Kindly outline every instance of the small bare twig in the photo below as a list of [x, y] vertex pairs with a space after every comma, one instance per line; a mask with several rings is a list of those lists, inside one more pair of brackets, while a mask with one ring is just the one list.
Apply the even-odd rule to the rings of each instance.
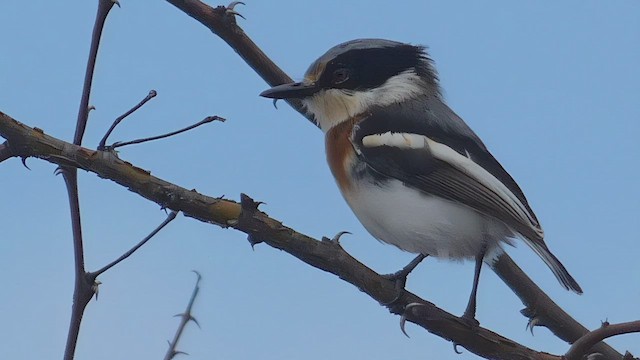
[[630, 333], [636, 333], [640, 332], [640, 320], [615, 324], [610, 324], [604, 321], [601, 327], [586, 334], [577, 340], [570, 348], [564, 356], [564, 360], [580, 360], [583, 356], [588, 354], [591, 352], [596, 352], [598, 351], [592, 348], [594, 345], [607, 338], [618, 335]]
[[196, 270], [192, 271], [197, 275], [197, 280], [189, 302], [186, 309], [184, 313], [175, 315], [181, 317], [181, 320], [175, 335], [173, 339], [169, 344], [169, 348], [163, 360], [170, 360], [174, 358], [178, 354], [188, 354], [184, 352], [176, 350], [178, 342], [183, 333], [185, 328], [189, 321], [193, 321], [196, 325], [200, 326], [195, 318], [192, 313], [192, 308], [199, 291], [199, 284], [201, 280], [201, 276]]
[[130, 256], [141, 247], [145, 244], [162, 229], [173, 220], [175, 219], [178, 213], [177, 211], [171, 211], [167, 216], [167, 217], [161, 224], [142, 240], [137, 244], [118, 258], [112, 262], [100, 269], [89, 274], [95, 278], [100, 275]]
[[104, 136], [99, 143], [98, 150], [104, 150], [107, 139], [117, 126], [123, 120], [134, 112], [136, 111], [153, 98], [158, 95], [155, 90], [151, 90], [144, 99], [130, 109], [126, 112], [117, 118], [115, 120]]
[[217, 120], [223, 122], [227, 120], [223, 118], [218, 116], [209, 116], [197, 123], [182, 129], [165, 134], [146, 138], [123, 142], [117, 142], [110, 146], [109, 148], [113, 149], [129, 145], [142, 143], [169, 137], [185, 132], [200, 126], [204, 124], [212, 122]]

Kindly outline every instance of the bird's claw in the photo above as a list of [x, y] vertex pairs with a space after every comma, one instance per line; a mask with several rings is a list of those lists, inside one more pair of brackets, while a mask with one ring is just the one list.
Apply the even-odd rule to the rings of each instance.
[[532, 336], [534, 335], [534, 327], [539, 325], [540, 321], [538, 317], [534, 317], [530, 318], [529, 321], [528, 321], [525, 329], [530, 331]]
[[409, 303], [405, 308], [401, 316], [400, 323], [400, 327], [403, 334], [408, 338], [411, 338], [408, 334], [405, 329], [406, 320], [406, 315], [408, 311], [414, 307], [420, 306], [424, 305], [420, 303]]
[[345, 234], [352, 234], [351, 232], [347, 231], [339, 231], [334, 237], [330, 239], [327, 237], [322, 237], [322, 241], [329, 242], [330, 242], [336, 245], [341, 246], [340, 241], [341, 236], [342, 236]]
[[385, 278], [393, 282], [396, 290], [396, 296], [390, 301], [382, 304], [385, 306], [391, 306], [395, 304], [400, 298], [404, 292], [407, 279], [408, 275], [414, 270], [421, 261], [425, 259], [429, 255], [420, 254], [415, 258], [406, 266], [400, 270], [394, 273], [382, 275]]
[[242, 15], [234, 10], [234, 8], [238, 5], [247, 5], [243, 2], [239, 1], [232, 1], [226, 8], [226, 13], [231, 15], [238, 16], [246, 20], [246, 18]]

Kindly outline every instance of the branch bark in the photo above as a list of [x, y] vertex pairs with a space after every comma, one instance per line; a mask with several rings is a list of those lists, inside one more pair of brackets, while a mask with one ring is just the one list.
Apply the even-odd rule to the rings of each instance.
[[[103, 178], [109, 179], [148, 199], [174, 211], [181, 211], [187, 216], [223, 227], [231, 227], [247, 234], [255, 241], [264, 242], [270, 246], [284, 251], [310, 265], [335, 275], [352, 284], [378, 302], [386, 303], [395, 298], [397, 291], [394, 283], [370, 269], [345, 252], [336, 242], [316, 240], [285, 226], [279, 221], [268, 216], [257, 209], [257, 204], [247, 197], [240, 203], [231, 200], [206, 196], [152, 176], [149, 171], [137, 167], [119, 158], [113, 153], [92, 150], [60, 140], [45, 134], [42, 130], [29, 127], [0, 112], [0, 135], [10, 143], [15, 157], [37, 157], [57, 165], [72, 166], [94, 173]], [[394, 307], [389, 309], [392, 313], [403, 315], [410, 321], [441, 337], [461, 346], [482, 357], [494, 359], [519, 359], [561, 360], [559, 356], [533, 350], [482, 327], [472, 328], [459, 318], [439, 308], [435, 305], [405, 290]], [[423, 306], [414, 307], [404, 315], [403, 310], [409, 303], [419, 303]], [[622, 358], [620, 354], [615, 355], [609, 358]]]

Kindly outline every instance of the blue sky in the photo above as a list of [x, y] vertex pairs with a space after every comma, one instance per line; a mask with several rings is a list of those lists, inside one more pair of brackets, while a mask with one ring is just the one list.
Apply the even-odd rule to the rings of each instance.
[[[601, 321], [619, 322], [640, 319], [640, 282], [638, 221], [640, 213], [639, 167], [640, 101], [640, 1], [567, 1], [563, 2], [353, 1], [249, 1], [238, 9], [247, 19], [238, 22], [263, 50], [296, 80], [313, 60], [335, 44], [360, 37], [378, 37], [430, 46], [449, 105], [471, 125], [524, 190], [545, 229], [547, 243], [585, 289], [581, 297], [564, 290], [543, 263], [523, 243], [508, 252], [551, 297], [587, 327], [598, 327]], [[256, 96], [268, 87], [221, 39], [164, 1], [120, 1], [123, 8], [113, 10], [108, 20], [99, 57], [91, 103], [98, 109], [91, 114], [84, 144], [94, 148], [114, 118], [155, 89], [159, 96], [117, 128], [111, 139], [117, 141], [158, 134], [191, 124], [211, 114], [228, 118], [174, 138], [120, 149], [120, 156], [162, 178], [209, 195], [238, 199], [241, 191], [267, 203], [262, 209], [295, 229], [320, 239], [346, 229], [354, 234], [343, 238], [345, 250], [380, 273], [393, 272], [413, 256], [372, 240], [341, 198], [325, 163], [322, 133], [281, 102], [276, 111], [270, 101]], [[409, 340], [399, 331], [398, 319], [352, 286], [263, 244], [252, 250], [244, 234], [208, 225], [180, 216], [139, 252], [101, 277], [100, 301], [89, 303], [77, 351], [77, 359], [160, 358], [179, 321], [171, 316], [184, 310], [194, 282], [193, 268], [203, 273], [202, 290], [193, 310], [203, 328], [189, 327], [180, 347], [195, 359], [335, 359], [476, 358], [454, 355], [451, 344], [408, 324]], [[1, 338], [0, 359], [60, 358], [63, 351], [71, 305], [73, 262], [66, 191], [52, 164], [30, 158], [28, 171], [15, 159], [0, 164], [0, 227]], [[67, 141], [73, 134], [96, 1], [3, 1], [0, 5], [0, 111]], [[166, 218], [157, 205], [93, 174], [79, 173], [87, 266], [93, 271], [120, 255]], [[568, 347], [541, 327], [532, 335], [525, 329], [526, 319], [519, 314], [522, 304], [491, 271], [482, 272], [477, 317], [484, 326], [538, 350], [562, 354]], [[455, 314], [463, 313], [472, 279], [473, 265], [428, 260], [409, 277], [408, 289]], [[640, 354], [638, 335], [624, 335], [609, 342], [619, 350]]]

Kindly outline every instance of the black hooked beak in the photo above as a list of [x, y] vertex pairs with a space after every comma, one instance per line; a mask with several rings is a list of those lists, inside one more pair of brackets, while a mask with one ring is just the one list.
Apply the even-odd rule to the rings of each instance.
[[304, 98], [310, 96], [314, 94], [320, 90], [318, 86], [314, 83], [309, 83], [297, 82], [295, 83], [291, 83], [279, 85], [262, 92], [260, 96], [268, 98], [277, 99], [299, 99]]

